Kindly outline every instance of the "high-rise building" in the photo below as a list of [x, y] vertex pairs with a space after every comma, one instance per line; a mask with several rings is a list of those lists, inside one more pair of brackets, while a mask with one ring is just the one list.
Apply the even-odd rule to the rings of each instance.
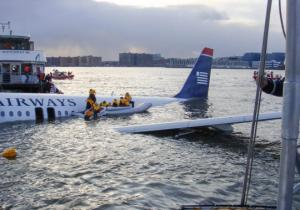
[[102, 59], [101, 57], [87, 56], [78, 56], [76, 57], [47, 57], [47, 65], [50, 66], [67, 66], [65, 67], [74, 66], [84, 66], [82, 67], [102, 66]]
[[119, 62], [120, 66], [154, 66], [154, 58], [157, 59], [157, 54], [136, 53], [135, 53], [120, 53], [119, 56]]

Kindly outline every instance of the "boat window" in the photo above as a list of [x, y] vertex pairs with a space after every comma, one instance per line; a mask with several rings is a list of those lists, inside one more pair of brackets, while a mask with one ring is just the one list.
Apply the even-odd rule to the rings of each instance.
[[10, 111], [9, 114], [10, 117], [13, 117], [14, 115], [13, 111]]
[[68, 116], [68, 111], [65, 111], [65, 116]]
[[58, 116], [61, 116], [61, 111], [58, 111]]
[[28, 50], [34, 50], [34, 42], [32, 41], [30, 41], [29, 44], [30, 49]]
[[3, 73], [10, 73], [10, 64], [3, 64]]
[[20, 111], [18, 111], [17, 114], [20, 118], [22, 116], [22, 112]]
[[21, 69], [21, 74], [23, 75], [28, 74], [32, 74], [32, 64], [22, 64]]
[[30, 46], [29, 38], [4, 38], [0, 40], [0, 49], [5, 50], [29, 50]]
[[30, 116], [30, 112], [28, 111], [26, 111], [26, 116], [30, 117], [28, 116]]
[[13, 49], [13, 45], [11, 41], [6, 39], [5, 39], [0, 42], [1, 44], [0, 43], [1, 49]]
[[36, 70], [37, 74], [44, 73], [44, 66], [42, 65], [36, 65]]
[[0, 115], [1, 113], [1, 117], [5, 117], [5, 112], [3, 111], [1, 111]]
[[11, 65], [11, 73], [14, 75], [19, 75], [20, 73], [20, 66], [18, 65]]

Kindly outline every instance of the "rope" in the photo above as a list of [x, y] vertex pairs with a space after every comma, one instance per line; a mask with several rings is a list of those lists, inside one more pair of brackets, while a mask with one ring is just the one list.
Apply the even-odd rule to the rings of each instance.
[[256, 93], [255, 104], [252, 122], [251, 131], [250, 141], [248, 147], [248, 152], [246, 169], [244, 179], [242, 195], [241, 201], [241, 205], [246, 205], [247, 203], [248, 196], [249, 192], [252, 173], [254, 154], [254, 148], [257, 130], [258, 120], [260, 108], [261, 98], [261, 92], [262, 94], [261, 87], [260, 89], [263, 80], [265, 67], [266, 56], [267, 48], [268, 34], [269, 30], [270, 16], [271, 12], [272, 0], [268, 0], [267, 8], [266, 12], [265, 23], [263, 39], [260, 62], [259, 77]]
[[284, 25], [283, 20], [282, 13], [281, 0], [279, 0], [279, 13], [281, 26], [284, 37], [285, 38], [286, 38], [286, 34]]

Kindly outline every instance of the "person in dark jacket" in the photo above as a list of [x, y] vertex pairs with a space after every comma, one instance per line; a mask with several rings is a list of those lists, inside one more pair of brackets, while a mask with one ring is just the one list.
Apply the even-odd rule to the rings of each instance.
[[[285, 78], [275, 80], [268, 78], [264, 77], [262, 80], [261, 87], [264, 92], [270, 94], [277, 96], [283, 96], [283, 86]], [[257, 77], [256, 82], [258, 79]]]

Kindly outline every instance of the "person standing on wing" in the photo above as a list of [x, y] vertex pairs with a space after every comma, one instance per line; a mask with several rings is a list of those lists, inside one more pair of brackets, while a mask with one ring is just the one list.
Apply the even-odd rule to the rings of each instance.
[[90, 89], [89, 92], [89, 97], [87, 99], [86, 106], [86, 110], [84, 114], [85, 116], [84, 115], [85, 120], [89, 120], [91, 116], [93, 116], [95, 120], [97, 118], [97, 114], [100, 110], [101, 107], [98, 104], [97, 106], [96, 99], [96, 95], [95, 97], [96, 91], [94, 89]]

